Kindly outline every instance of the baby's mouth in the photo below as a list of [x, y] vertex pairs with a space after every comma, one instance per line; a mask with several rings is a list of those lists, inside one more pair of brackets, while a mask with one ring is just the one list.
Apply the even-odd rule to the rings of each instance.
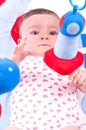
[[51, 46], [48, 44], [41, 44], [38, 46]]

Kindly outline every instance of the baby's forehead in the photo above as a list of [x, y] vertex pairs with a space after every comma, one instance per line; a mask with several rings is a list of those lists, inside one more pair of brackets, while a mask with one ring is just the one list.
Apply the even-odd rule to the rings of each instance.
[[26, 28], [29, 27], [27, 28], [31, 27], [29, 28], [33, 27], [32, 28], [36, 27], [45, 26], [51, 26], [49, 27], [59, 26], [57, 25], [59, 22], [58, 16], [57, 18], [55, 15], [45, 14], [36, 14], [34, 15], [33, 15], [29, 17], [28, 17], [24, 20], [23, 21], [21, 25], [21, 28], [25, 26]]
[[[37, 18], [36, 19], [38, 18], [43, 19], [42, 17], [44, 17], [48, 18], [49, 16], [54, 17], [56, 17], [58, 20], [59, 18], [56, 14], [52, 13], [37, 13], [39, 14], [34, 14], [24, 17], [23, 18], [21, 22], [28, 19], [35, 18], [33, 19]], [[46, 20], [46, 19], [45, 18], [45, 20]]]
[[[51, 13], [52, 14], [48, 14], [44, 13], [42, 14], [37, 14], [31, 15], [28, 17], [23, 18], [23, 21], [22, 19], [21, 24], [28, 22], [29, 24], [30, 22], [34, 23], [39, 22], [37, 23], [43, 22], [41, 23], [46, 22], [48, 21], [48, 22], [53, 21], [51, 22], [56, 21], [57, 21], [58, 23], [59, 19], [56, 15]], [[51, 21], [49, 21], [49, 20], [50, 20]]]

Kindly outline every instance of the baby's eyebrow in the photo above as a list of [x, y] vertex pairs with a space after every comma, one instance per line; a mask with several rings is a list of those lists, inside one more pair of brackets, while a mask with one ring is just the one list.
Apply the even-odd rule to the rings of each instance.
[[41, 26], [38, 25], [31, 25], [33, 26], [29, 26], [29, 28], [37, 28]]
[[48, 26], [51, 28], [53, 28], [57, 30], [58, 29], [60, 28], [58, 26], [50, 25]]

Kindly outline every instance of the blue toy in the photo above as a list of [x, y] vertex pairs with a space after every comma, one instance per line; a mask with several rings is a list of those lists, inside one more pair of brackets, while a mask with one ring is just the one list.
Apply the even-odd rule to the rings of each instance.
[[5, 58], [0, 58], [0, 94], [3, 94], [10, 91], [19, 83], [20, 79], [20, 72], [18, 67], [16, 63], [9, 59]]
[[59, 25], [59, 29], [60, 31], [54, 48], [51, 49], [46, 52], [44, 57], [44, 61], [50, 68], [59, 73], [62, 75], [67, 75], [71, 73], [76, 69], [82, 65], [84, 60], [84, 55], [80, 52], [78, 50], [79, 39], [81, 36], [81, 34], [85, 26], [85, 21], [84, 17], [76, 10], [80, 10], [84, 8], [85, 8], [86, 4], [86, 0], [84, 6], [79, 8], [77, 5], [73, 5], [71, 0], [69, 0], [70, 2], [73, 6], [73, 10], [68, 12], [62, 16], [62, 18], [60, 20]]
[[[12, 90], [16, 87], [20, 80], [20, 72], [19, 68], [16, 63], [11, 60], [7, 58], [0, 58], [0, 95], [11, 91]], [[1, 115], [2, 111], [2, 107], [0, 103], [0, 117]]]

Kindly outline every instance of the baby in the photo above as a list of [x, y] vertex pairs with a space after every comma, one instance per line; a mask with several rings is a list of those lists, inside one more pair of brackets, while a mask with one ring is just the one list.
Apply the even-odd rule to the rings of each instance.
[[[53, 48], [57, 38], [58, 38], [59, 28], [58, 30], [59, 18], [54, 12], [46, 9], [35, 9], [26, 13], [23, 18], [20, 24], [19, 29], [20, 38], [18, 39], [18, 43], [19, 43], [14, 50], [11, 56], [12, 59], [18, 63], [20, 68], [21, 74], [21, 80], [18, 86], [12, 91], [11, 96], [11, 112], [10, 123], [10, 127], [5, 130], [61, 130], [80, 130], [81, 126], [80, 121], [79, 104], [77, 90], [79, 89], [84, 92], [86, 92], [86, 91], [85, 87], [79, 87], [79, 84], [75, 85], [78, 81], [80, 83], [77, 78], [76, 82], [75, 81], [77, 72], [81, 72], [79, 70], [74, 71], [69, 77], [71, 80], [70, 86], [68, 85], [69, 83], [67, 76], [63, 76], [50, 69], [43, 61], [43, 57], [45, 52], [50, 49]], [[79, 74], [81, 77], [81, 73]]]

